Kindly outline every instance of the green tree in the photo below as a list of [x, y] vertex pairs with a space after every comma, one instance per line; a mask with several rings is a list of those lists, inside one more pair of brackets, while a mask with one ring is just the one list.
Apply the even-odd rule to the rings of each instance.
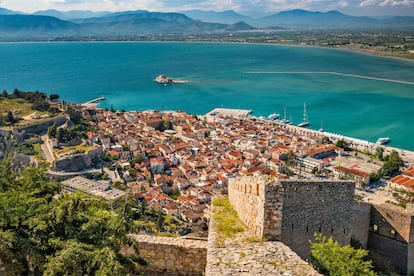
[[49, 109], [50, 105], [48, 102], [43, 99], [39, 99], [41, 98], [37, 99], [35, 99], [37, 100], [33, 103], [31, 108], [34, 110], [45, 111], [47, 111]]
[[336, 146], [342, 148], [347, 151], [351, 150], [350, 149], [349, 145], [345, 140], [341, 139], [337, 141]]
[[14, 125], [17, 121], [14, 117], [12, 112], [10, 111], [8, 111], [5, 119], [7, 123], [8, 122], [10, 125]]
[[390, 177], [392, 176], [399, 171], [400, 167], [403, 166], [403, 161], [399, 155], [394, 149], [389, 155], [384, 158], [385, 161], [382, 168], [381, 168], [379, 173], [381, 176], [385, 176]]
[[124, 275], [128, 273], [137, 273], [139, 266], [143, 261], [136, 256], [129, 257], [121, 254], [121, 246], [128, 246], [137, 249], [135, 243], [128, 234], [134, 226], [130, 217], [124, 212], [111, 209], [110, 204], [102, 199], [78, 193], [61, 195], [59, 199], [52, 199], [60, 190], [60, 185], [49, 180], [43, 168], [26, 168], [18, 175], [10, 173], [11, 163], [7, 160], [0, 163], [0, 224], [0, 267], [4, 268], [7, 273], [13, 275], [43, 274], [50, 275]]
[[323, 137], [322, 138], [321, 142], [322, 144], [326, 144], [330, 143], [329, 137], [325, 136]]
[[50, 94], [49, 98], [51, 101], [58, 100], [59, 99], [59, 95], [57, 94], [53, 94], [55, 93], [51, 94]]
[[70, 116], [70, 120], [74, 123], [76, 124], [80, 123], [81, 119], [82, 119], [82, 115], [80, 111], [74, 109], [69, 107], [65, 112]]
[[53, 123], [48, 129], [48, 133], [47, 131], [48, 136], [52, 138], [56, 138], [57, 132], [57, 127], [55, 123]]
[[319, 272], [325, 275], [336, 276], [356, 276], [360, 275], [369, 276], [374, 276], [375, 274], [372, 269], [373, 267], [371, 261], [366, 261], [365, 259], [368, 255], [368, 251], [361, 249], [356, 249], [348, 245], [342, 246], [331, 238], [327, 238], [319, 233], [315, 233], [315, 242], [310, 241], [311, 247], [311, 260]]
[[384, 158], [383, 156], [384, 152], [384, 148], [382, 147], [376, 147], [375, 152], [376, 157], [380, 160], [382, 161]]

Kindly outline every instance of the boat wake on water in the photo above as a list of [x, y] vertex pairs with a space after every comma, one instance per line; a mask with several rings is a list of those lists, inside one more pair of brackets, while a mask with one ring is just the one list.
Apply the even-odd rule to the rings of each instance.
[[304, 71], [300, 72], [290, 71], [283, 72], [283, 71], [278, 72], [266, 71], [252, 71], [250, 72], [243, 72], [243, 74], [276, 74], [274, 75], [281, 74], [299, 74], [297, 75], [304, 74], [310, 74], [331, 75], [343, 76], [347, 77], [358, 78], [372, 80], [388, 82], [397, 83], [401, 84], [414, 85], [414, 82], [390, 79], [374, 77], [361, 75], [352, 74], [337, 72], [332, 72]]

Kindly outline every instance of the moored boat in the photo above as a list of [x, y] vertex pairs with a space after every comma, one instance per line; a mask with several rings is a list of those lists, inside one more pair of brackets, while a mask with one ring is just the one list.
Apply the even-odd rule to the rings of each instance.
[[382, 145], [386, 144], [390, 142], [390, 138], [388, 137], [382, 137], [378, 139], [376, 143]]
[[267, 116], [268, 121], [269, 120], [276, 120], [280, 118], [280, 114], [274, 113], [273, 113]]
[[306, 107], [306, 103], [304, 103], [304, 108], [303, 121], [297, 125], [299, 126], [297, 127], [304, 127], [309, 125], [310, 123], [308, 122], [307, 115]]

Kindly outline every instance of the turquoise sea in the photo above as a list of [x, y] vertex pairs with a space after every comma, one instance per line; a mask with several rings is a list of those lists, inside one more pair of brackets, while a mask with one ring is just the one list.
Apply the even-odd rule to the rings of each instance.
[[[266, 116], [274, 112], [282, 114], [286, 107], [288, 117], [296, 124], [302, 120], [303, 105], [306, 101], [309, 120], [313, 129], [320, 129], [322, 120], [324, 130], [375, 142], [378, 137], [389, 136], [392, 140], [391, 145], [414, 150], [414, 62], [371, 56], [343, 50], [295, 46], [245, 44], [195, 43], [161, 43], [157, 42], [137, 43], [122, 42], [118, 43], [0, 43], [0, 90], [39, 90], [48, 93], [57, 93], [66, 101], [80, 103], [102, 95], [107, 99], [100, 104], [104, 108], [113, 105], [116, 109], [137, 110], [159, 109], [164, 110], [183, 110], [189, 113], [204, 114], [216, 107], [252, 109], [256, 116]], [[409, 82], [403, 83], [328, 74], [243, 74], [257, 71], [264, 72], [334, 72]], [[165, 86], [152, 81], [159, 73], [178, 79], [187, 79], [190, 83]]]

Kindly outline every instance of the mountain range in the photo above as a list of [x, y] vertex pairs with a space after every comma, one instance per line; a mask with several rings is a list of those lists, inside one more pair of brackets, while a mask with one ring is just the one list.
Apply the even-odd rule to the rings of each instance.
[[32, 14], [27, 14], [0, 8], [0, 40], [21, 39], [43, 39], [92, 38], [96, 37], [103, 38], [131, 38], [146, 35], [223, 33], [254, 30], [258, 28], [263, 29], [271, 29], [318, 30], [329, 29], [357, 30], [379, 29], [414, 30], [414, 17], [393, 17], [385, 18], [357, 17], [343, 14], [337, 11], [321, 12], [314, 12], [302, 10], [291, 10], [260, 18], [251, 18], [230, 10], [221, 12], [196, 10], [184, 11], [180, 13], [164, 12], [134, 11], [116, 12], [70, 11], [65, 12], [54, 10], [39, 11]]

